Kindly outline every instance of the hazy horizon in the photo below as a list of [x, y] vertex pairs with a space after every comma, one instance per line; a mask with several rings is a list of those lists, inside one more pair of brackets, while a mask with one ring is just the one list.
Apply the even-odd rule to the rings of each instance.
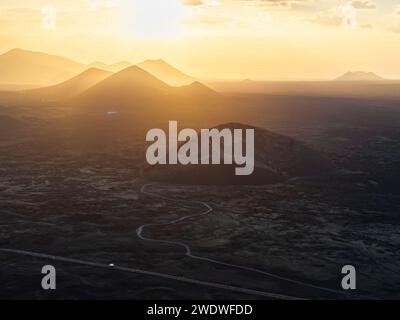
[[[197, 80], [208, 81], [223, 81], [232, 82], [248, 80], [264, 82], [296, 82], [330, 81], [337, 79], [343, 76], [347, 73], [371, 73], [378, 76], [381, 76], [370, 70], [358, 70], [354, 69], [345, 70], [341, 73], [338, 73], [332, 77], [328, 78], [298, 77], [269, 77], [267, 73], [264, 77], [248, 77], [235, 75], [230, 77], [228, 74], [211, 76], [199, 76], [191, 74], [189, 75], [193, 77], [193, 81]], [[169, 61], [161, 57], [154, 59], [147, 59], [136, 61], [132, 59], [111, 60], [107, 61], [95, 58], [89, 61], [85, 61], [74, 59], [68, 56], [51, 52], [40, 51], [22, 47], [15, 48], [11, 48], [3, 52], [0, 52], [0, 56], [16, 50], [21, 50], [27, 53], [40, 53], [67, 59], [80, 64], [88, 68], [94, 68], [108, 70], [107, 68], [102, 68], [102, 66], [96, 64], [103, 64], [109, 67], [113, 65], [129, 63], [130, 64], [139, 66], [144, 63], [153, 62], [159, 62], [161, 61], [166, 63], [173, 67], [177, 65], [172, 65]], [[391, 80], [396, 81], [400, 79], [400, 75], [399, 78], [388, 78], [382, 77], [382, 80]], [[179, 69], [180, 72], [187, 73], [186, 70]], [[116, 72], [120, 70], [115, 70], [112, 72]], [[82, 72], [78, 72], [77, 75]]]
[[[50, 3], [46, 1], [3, 1], [0, 5], [0, 51], [5, 52], [13, 48], [19, 48], [64, 56], [83, 63], [88, 63], [99, 60], [109, 63], [127, 60], [135, 64], [148, 59], [162, 59], [191, 75], [202, 78], [216, 79], [311, 80], [332, 79], [348, 71], [370, 71], [389, 79], [400, 79], [399, 6], [396, 1], [387, 0], [376, 3], [372, 1], [305, 1], [201, 0], [196, 1], [186, 0], [143, 0], [75, 1], [55, 0]], [[54, 25], [47, 26], [47, 17], [52, 14], [52, 9], [56, 9]]]

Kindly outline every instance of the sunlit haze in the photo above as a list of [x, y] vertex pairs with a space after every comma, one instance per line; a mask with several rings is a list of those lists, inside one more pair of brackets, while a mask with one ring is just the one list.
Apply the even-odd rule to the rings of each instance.
[[[0, 53], [16, 47], [61, 55], [86, 63], [99, 60], [109, 63], [125, 60], [135, 63], [147, 59], [163, 59], [192, 75], [205, 78], [262, 79], [329, 79], [349, 70], [364, 70], [374, 72], [386, 78], [400, 78], [400, 9], [398, 1], [388, 0], [376, 2], [367, 0], [355, 1], [312, 0], [290, 1], [215, 0], [38, 0], [3, 0], [0, 5]], [[45, 28], [42, 21], [49, 9], [54, 8], [56, 13], [55, 28]], [[351, 22], [346, 20], [346, 9], [349, 4], [355, 9], [350, 15]]]

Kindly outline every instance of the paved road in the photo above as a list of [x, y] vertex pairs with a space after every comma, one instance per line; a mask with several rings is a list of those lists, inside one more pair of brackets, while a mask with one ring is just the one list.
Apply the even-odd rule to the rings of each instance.
[[[297, 300], [301, 300], [302, 298], [265, 291], [256, 290], [235, 286], [213, 282], [203, 281], [190, 278], [132, 268], [107, 264], [84, 260], [46, 254], [29, 251], [5, 248], [0, 248], [0, 253], [5, 253], [33, 257], [51, 261], [56, 261], [68, 263], [84, 265], [92, 267], [105, 269], [111, 272], [116, 271], [128, 272], [161, 278], [202, 286], [250, 295], [273, 299]], [[153, 184], [148, 184], [141, 187], [141, 193], [164, 199], [170, 201], [202, 205], [205, 209], [203, 212], [179, 218], [169, 222], [154, 224], [147, 224], [142, 226], [137, 229], [137, 236], [142, 240], [147, 241], [172, 245], [180, 247], [185, 250], [185, 255], [192, 259], [200, 260], [229, 267], [262, 274], [276, 279], [293, 283], [306, 287], [334, 293], [344, 294], [343, 292], [310, 284], [284, 277], [257, 269], [249, 267], [227, 263], [222, 261], [194, 255], [190, 246], [182, 242], [153, 239], [143, 235], [146, 228], [151, 227], [170, 225], [185, 221], [194, 218], [207, 215], [213, 213], [213, 208], [208, 204], [202, 201], [180, 200], [166, 197], [146, 190]]]
[[[299, 286], [324, 292], [327, 292], [349, 297], [356, 295], [345, 292], [320, 286], [289, 278], [262, 270], [246, 266], [233, 264], [205, 257], [201, 256], [197, 256], [192, 253], [192, 248], [186, 243], [178, 241], [170, 241], [151, 238], [143, 234], [147, 228], [161, 226], [166, 226], [183, 222], [190, 219], [197, 218], [210, 214], [214, 211], [210, 205], [201, 201], [183, 200], [166, 197], [148, 190], [150, 186], [157, 185], [153, 183], [144, 185], [141, 188], [141, 193], [169, 201], [185, 203], [199, 205], [203, 206], [205, 210], [199, 213], [182, 217], [178, 219], [167, 222], [141, 225], [136, 231], [137, 236], [142, 240], [156, 243], [172, 245], [174, 246], [184, 248], [186, 256], [192, 259], [199, 260], [228, 267], [256, 273], [264, 275], [274, 279], [289, 283], [295, 284]], [[359, 295], [356, 297], [363, 297]]]
[[271, 299], [282, 300], [301, 300], [298, 298], [286, 295], [275, 294], [273, 293], [239, 287], [212, 282], [202, 281], [194, 279], [161, 273], [113, 265], [113, 266], [107, 264], [69, 258], [58, 256], [39, 253], [28, 251], [0, 248], [0, 253], [5, 253], [26, 256], [43, 259], [49, 261], [53, 261], [84, 265], [96, 268], [101, 268], [110, 271], [120, 271], [167, 279], [196, 285], [225, 290], [254, 296], [258, 296]]

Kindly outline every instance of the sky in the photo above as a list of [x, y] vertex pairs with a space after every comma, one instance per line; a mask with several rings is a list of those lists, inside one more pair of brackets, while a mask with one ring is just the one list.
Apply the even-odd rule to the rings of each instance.
[[335, 77], [347, 71], [371, 71], [388, 78], [400, 78], [400, 0], [356, 0], [352, 1], [342, 0], [0, 0], [0, 54], [15, 47], [61, 55], [86, 63], [100, 60], [108, 63], [125, 60], [135, 63], [147, 59], [163, 59], [194, 76], [212, 79], [260, 79], [291, 80], [304, 79], [315, 80]]

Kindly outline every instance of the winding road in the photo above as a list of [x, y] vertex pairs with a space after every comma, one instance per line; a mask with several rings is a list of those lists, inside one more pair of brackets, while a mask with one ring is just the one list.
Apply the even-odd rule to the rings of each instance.
[[[298, 300], [304, 300], [302, 298], [265, 291], [251, 289], [219, 283], [199, 280], [191, 278], [144, 270], [115, 265], [65, 257], [23, 250], [4, 248], [0, 248], [0, 253], [32, 257], [49, 261], [54, 261], [88, 266], [107, 270], [111, 272], [119, 271], [132, 273], [161, 278], [201, 286], [229, 291], [254, 296], [258, 296], [271, 299]], [[194, 255], [189, 245], [179, 241], [172, 241], [149, 238], [144, 235], [145, 230], [150, 227], [165, 226], [179, 223], [191, 219], [211, 214], [214, 210], [210, 205], [204, 202], [200, 201], [185, 200], [169, 198], [146, 190], [154, 184], [146, 184], [141, 187], [141, 193], [169, 201], [200, 205], [206, 209], [200, 213], [186, 216], [167, 222], [141, 225], [136, 231], [137, 236], [142, 240], [155, 243], [172, 245], [184, 249], [186, 256], [192, 259], [220, 265], [241, 270], [261, 274], [279, 280], [299, 285], [305, 287], [343, 295], [347, 293], [295, 280], [254, 268], [229, 263], [205, 257]]]
[[298, 285], [302, 287], [319, 290], [325, 292], [333, 293], [341, 295], [362, 297], [364, 296], [352, 294], [341, 291], [320, 286], [289, 278], [262, 270], [246, 266], [233, 264], [201, 256], [197, 256], [192, 253], [192, 249], [188, 244], [178, 241], [170, 241], [151, 238], [144, 236], [145, 229], [152, 227], [173, 225], [193, 218], [198, 218], [212, 213], [214, 210], [210, 205], [202, 201], [183, 200], [166, 197], [150, 191], [148, 191], [148, 188], [156, 184], [154, 183], [142, 185], [140, 192], [144, 194], [169, 201], [202, 205], [205, 209], [203, 212], [196, 214], [186, 216], [167, 222], [151, 224], [146, 224], [139, 227], [136, 231], [137, 236], [142, 240], [157, 243], [171, 245], [183, 248], [185, 251], [185, 255], [191, 259], [198, 260], [233, 268], [264, 275], [274, 279]]

